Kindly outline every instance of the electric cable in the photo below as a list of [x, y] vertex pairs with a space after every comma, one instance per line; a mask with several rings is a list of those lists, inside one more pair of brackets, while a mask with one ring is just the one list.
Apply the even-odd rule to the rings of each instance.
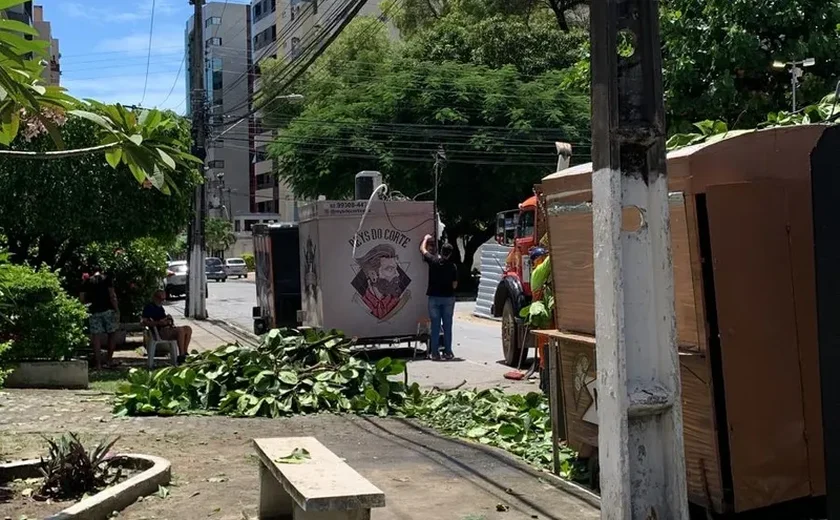
[[144, 83], [143, 94], [141, 100], [139, 104], [142, 105], [145, 100], [147, 90], [150, 67], [154, 24], [155, 16], [156, 0], [152, 0], [152, 5], [150, 18], [151, 18], [150, 24], [149, 39], [147, 58], [146, 70], [146, 74]]

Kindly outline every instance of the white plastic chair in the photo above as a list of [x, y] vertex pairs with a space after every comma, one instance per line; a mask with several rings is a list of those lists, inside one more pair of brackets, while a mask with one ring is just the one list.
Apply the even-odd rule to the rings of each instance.
[[147, 351], [148, 359], [148, 366], [151, 371], [154, 367], [155, 354], [159, 345], [169, 350], [171, 362], [173, 366], [177, 366], [178, 362], [178, 348], [177, 341], [171, 340], [161, 340], [157, 327], [146, 327], [144, 334], [144, 344]]

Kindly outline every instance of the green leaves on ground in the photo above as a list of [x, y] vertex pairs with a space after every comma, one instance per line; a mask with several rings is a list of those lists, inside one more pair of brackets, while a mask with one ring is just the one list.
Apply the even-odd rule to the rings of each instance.
[[258, 347], [228, 345], [190, 357], [183, 366], [165, 368], [153, 373], [133, 369], [129, 374], [129, 382], [117, 391], [116, 413], [133, 415], [152, 414], [168, 415], [203, 410], [227, 415], [251, 417], [259, 416], [276, 417], [325, 411], [370, 413], [386, 416], [410, 399], [414, 399], [421, 394], [417, 386], [408, 387], [401, 382], [390, 381], [389, 377], [405, 372], [405, 362], [385, 358], [374, 365], [350, 356], [349, 347], [351, 342], [338, 332], [275, 330], [266, 335]]
[[[449, 435], [463, 437], [508, 451], [539, 467], [550, 468], [552, 461], [552, 442], [547, 399], [542, 394], [510, 395], [498, 389], [481, 391], [421, 392], [417, 383], [410, 385], [392, 378], [405, 373], [405, 362], [385, 357], [374, 364], [351, 357], [349, 349], [351, 342], [338, 332], [275, 330], [268, 333], [258, 347], [228, 345], [190, 357], [183, 366], [160, 369], [153, 373], [135, 369], [129, 373], [129, 382], [118, 389], [114, 411], [119, 415], [165, 415], [205, 412], [244, 417], [277, 417], [320, 412], [396, 415], [414, 418]], [[562, 476], [581, 480], [584, 476], [575, 463], [574, 453], [564, 448], [561, 454]], [[301, 463], [309, 456], [306, 450], [297, 449], [276, 462]]]
[[[508, 394], [499, 388], [480, 391], [429, 392], [420, 402], [407, 404], [405, 414], [449, 435], [468, 438], [483, 444], [500, 448], [520, 457], [535, 466], [548, 469], [552, 468], [552, 441], [548, 399], [543, 394], [531, 393], [526, 395]], [[561, 476], [568, 479], [581, 480], [586, 478], [584, 471], [576, 462], [576, 454], [565, 446], [560, 453], [561, 467]]]
[[303, 448], [295, 448], [289, 455], [277, 458], [273, 461], [277, 463], [290, 464], [301, 464], [312, 458], [309, 451]]

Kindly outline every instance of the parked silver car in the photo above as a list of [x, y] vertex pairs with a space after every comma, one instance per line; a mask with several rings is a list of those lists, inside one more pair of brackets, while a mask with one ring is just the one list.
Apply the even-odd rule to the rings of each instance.
[[225, 264], [227, 268], [227, 274], [231, 277], [246, 278], [248, 274], [248, 271], [246, 263], [242, 258], [229, 258], [225, 260]]
[[[166, 278], [164, 279], [163, 286], [167, 299], [186, 295], [188, 275], [189, 270], [187, 261], [172, 261], [168, 262]], [[205, 279], [205, 292], [209, 295], [206, 277]]]

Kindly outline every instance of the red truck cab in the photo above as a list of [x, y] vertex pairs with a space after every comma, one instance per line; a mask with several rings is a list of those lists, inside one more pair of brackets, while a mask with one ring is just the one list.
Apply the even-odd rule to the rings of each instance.
[[533, 196], [519, 205], [519, 209], [502, 212], [497, 215], [496, 239], [501, 244], [511, 246], [511, 251], [506, 260], [502, 279], [497, 287], [492, 308], [493, 316], [502, 318], [502, 337], [505, 362], [509, 365], [516, 366], [523, 355], [522, 350], [533, 344], [531, 338], [524, 337], [523, 321], [519, 316], [521, 309], [530, 304], [532, 296], [530, 288], [531, 267], [530, 262], [530, 251], [538, 242], [540, 234], [536, 228], [537, 197]]

